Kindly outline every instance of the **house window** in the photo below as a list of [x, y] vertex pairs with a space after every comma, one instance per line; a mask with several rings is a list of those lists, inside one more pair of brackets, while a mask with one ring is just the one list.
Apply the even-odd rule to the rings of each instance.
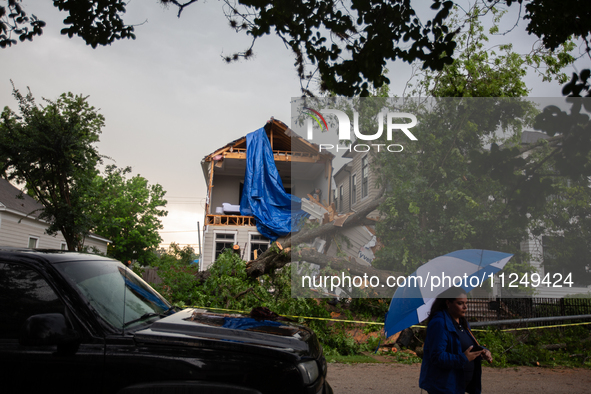
[[352, 182], [352, 197], [351, 195], [352, 200], [352, 204], [355, 204], [356, 202], [357, 185], [356, 184], [356, 174], [353, 174], [351, 184]]
[[227, 249], [231, 249], [235, 243], [235, 233], [215, 233], [215, 256], [214, 260], [217, 260], [220, 255]]
[[338, 211], [341, 212], [342, 212], [344, 208], [343, 203], [343, 196], [344, 194], [343, 185], [340, 185], [339, 188], [339, 194]]
[[361, 168], [362, 174], [362, 198], [364, 198], [368, 196], [368, 187], [369, 169], [368, 158], [366, 155], [362, 160], [362, 170]]
[[259, 234], [250, 234], [250, 260], [254, 260], [260, 256], [264, 252], [268, 249], [269, 245], [269, 240], [263, 236]]
[[60, 246], [60, 250], [64, 251], [67, 250], [67, 243], [65, 242], [61, 242]]
[[337, 190], [335, 189], [334, 191], [333, 202], [336, 204], [334, 205], [338, 204], [338, 200], [337, 195], [338, 197], [337, 192]]
[[37, 237], [30, 236], [28, 242], [28, 248], [29, 248], [33, 249], [38, 247], [38, 244], [39, 238]]

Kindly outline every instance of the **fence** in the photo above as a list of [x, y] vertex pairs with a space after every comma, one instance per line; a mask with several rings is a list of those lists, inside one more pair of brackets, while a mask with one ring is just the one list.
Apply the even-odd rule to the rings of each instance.
[[147, 282], [153, 284], [158, 284], [162, 283], [162, 281], [158, 275], [157, 272], [157, 268], [149, 267], [151, 268], [144, 268], [143, 275], [142, 273], [142, 278]]
[[[494, 298], [484, 299], [469, 299], [467, 317], [471, 320], [480, 322], [501, 320], [520, 319], [564, 316], [587, 315], [591, 314], [591, 299], [567, 298]], [[529, 326], [535, 326], [546, 325], [549, 323], [541, 323], [528, 323]]]

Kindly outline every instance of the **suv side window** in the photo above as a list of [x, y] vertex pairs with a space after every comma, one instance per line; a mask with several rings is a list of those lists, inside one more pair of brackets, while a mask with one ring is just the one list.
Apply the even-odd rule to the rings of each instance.
[[64, 305], [47, 282], [39, 273], [32, 269], [18, 264], [0, 263], [0, 305], [4, 306], [2, 313], [2, 319], [0, 319], [0, 338], [7, 339], [7, 338], [18, 339], [20, 330], [26, 319], [33, 315], [45, 313], [64, 313], [65, 308]]

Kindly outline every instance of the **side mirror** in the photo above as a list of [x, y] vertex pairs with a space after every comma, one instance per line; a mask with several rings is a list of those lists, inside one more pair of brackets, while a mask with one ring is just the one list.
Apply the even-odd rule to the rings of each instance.
[[75, 353], [79, 343], [79, 336], [77, 332], [69, 327], [64, 315], [57, 313], [50, 313], [48, 314], [41, 314], [30, 316], [24, 323], [20, 333], [19, 344], [26, 346], [41, 346], [58, 345], [58, 353], [63, 351], [67, 353]]

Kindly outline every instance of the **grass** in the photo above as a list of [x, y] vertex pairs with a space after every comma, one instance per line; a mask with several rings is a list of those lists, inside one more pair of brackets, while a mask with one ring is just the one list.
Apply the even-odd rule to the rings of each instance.
[[359, 363], [379, 363], [381, 362], [371, 356], [363, 355], [349, 355], [345, 356], [339, 355], [332, 355], [327, 357], [327, 362], [332, 363], [354, 364]]
[[343, 356], [341, 355], [327, 355], [326, 358], [328, 362], [349, 364], [362, 363], [388, 363], [411, 364], [419, 364], [423, 361], [417, 356], [403, 352], [398, 352], [394, 353], [390, 352], [379, 352], [378, 354], [370, 353]]

